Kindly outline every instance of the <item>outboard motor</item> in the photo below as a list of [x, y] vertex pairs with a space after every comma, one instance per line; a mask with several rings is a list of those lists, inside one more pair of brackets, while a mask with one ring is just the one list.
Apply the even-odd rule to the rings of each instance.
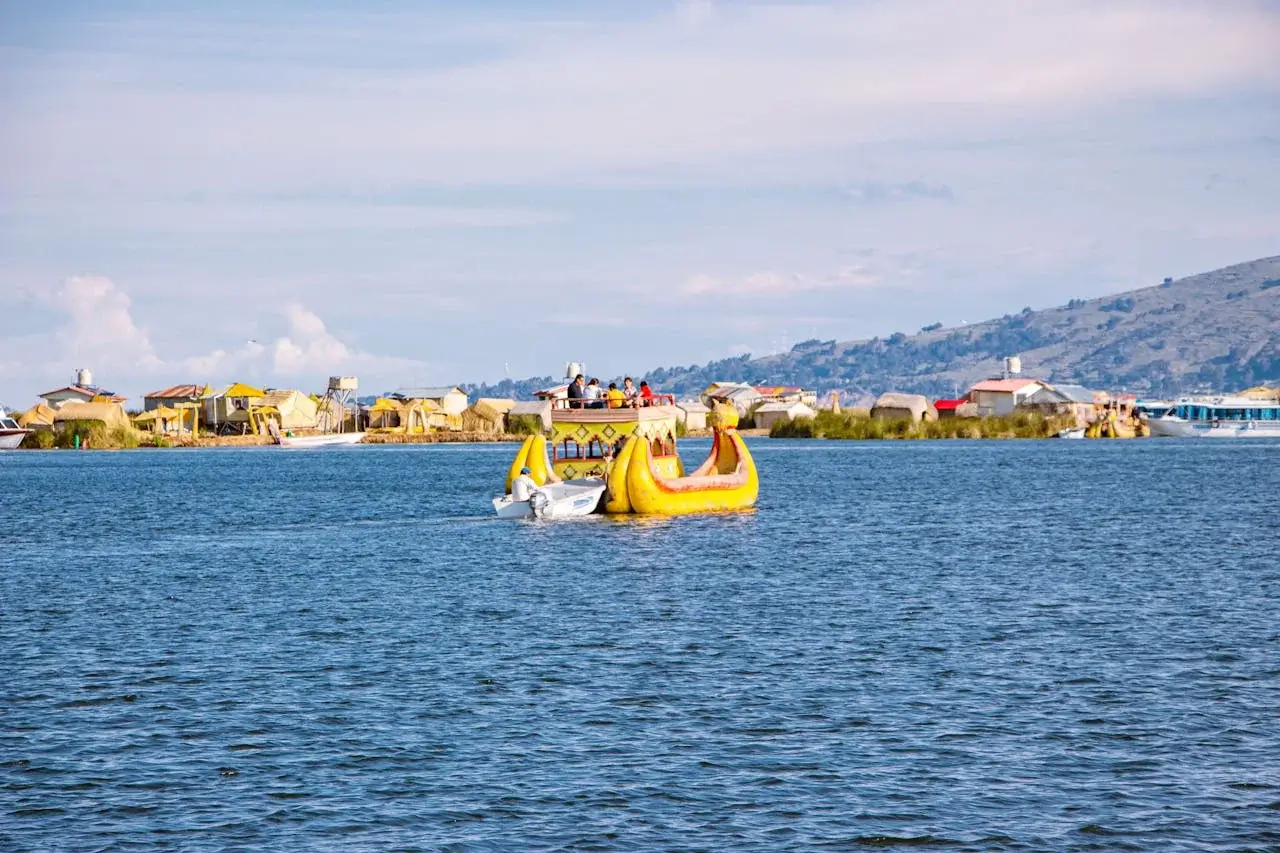
[[533, 514], [535, 518], [542, 519], [550, 502], [550, 498], [543, 492], [539, 491], [531, 495], [529, 503]]

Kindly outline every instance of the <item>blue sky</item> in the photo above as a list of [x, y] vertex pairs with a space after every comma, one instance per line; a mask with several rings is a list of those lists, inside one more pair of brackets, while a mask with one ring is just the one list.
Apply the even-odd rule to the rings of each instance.
[[809, 337], [849, 339], [967, 321], [1142, 286], [1280, 251], [1280, 8], [1270, 2], [963, 2], [959, 0], [829, 3], [501, 3], [260, 3], [0, 4], [0, 402], [22, 406], [84, 365], [105, 385], [133, 396], [174, 383], [236, 380], [319, 388], [329, 373], [357, 373], [367, 390], [556, 373], [571, 359], [604, 376], [784, 348]]

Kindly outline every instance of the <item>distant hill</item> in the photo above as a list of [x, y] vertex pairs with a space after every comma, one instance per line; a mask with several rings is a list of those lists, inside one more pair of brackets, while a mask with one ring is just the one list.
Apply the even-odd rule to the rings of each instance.
[[[694, 395], [716, 379], [802, 385], [822, 391], [837, 389], [850, 397], [869, 397], [890, 389], [945, 397], [965, 390], [971, 382], [999, 373], [1004, 356], [1020, 355], [1025, 376], [1160, 397], [1195, 391], [1232, 390], [1280, 380], [1280, 259], [1279, 255], [1093, 300], [1076, 299], [1060, 307], [1037, 311], [1028, 308], [999, 318], [955, 328], [928, 327], [913, 335], [897, 333], [884, 338], [845, 342], [812, 340], [799, 343], [787, 353], [756, 359], [744, 356], [698, 365], [654, 369], [646, 377], [656, 388], [681, 395]], [[543, 377], [467, 388], [473, 394], [526, 397], [534, 390], [560, 381]]]

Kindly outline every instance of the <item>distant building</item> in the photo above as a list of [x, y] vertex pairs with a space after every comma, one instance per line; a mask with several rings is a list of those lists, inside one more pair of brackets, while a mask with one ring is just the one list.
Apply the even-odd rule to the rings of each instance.
[[968, 397], [977, 407], [979, 416], [995, 416], [1011, 414], [1017, 407], [1038, 390], [1046, 387], [1046, 383], [1033, 379], [1017, 378], [989, 379], [977, 383], [970, 388]]
[[793, 402], [771, 402], [765, 403], [757, 408], [754, 413], [754, 421], [757, 428], [770, 429], [775, 424], [781, 422], [787, 422], [800, 418], [812, 418], [816, 416], [815, 410], [803, 402], [797, 401]]
[[816, 392], [806, 390], [797, 386], [773, 386], [759, 385], [754, 387], [765, 402], [802, 402], [811, 407], [817, 406], [817, 397]]
[[533, 396], [540, 401], [548, 401], [553, 402], [567, 399], [569, 384], [568, 382], [545, 389], [537, 390], [533, 392]]
[[46, 404], [55, 409], [67, 403], [109, 402], [114, 403], [123, 403], [128, 399], [96, 386], [84, 386], [73, 384], [38, 395], [44, 400]]
[[747, 383], [729, 382], [716, 382], [703, 391], [702, 400], [708, 407], [720, 402], [732, 405], [737, 409], [741, 417], [747, 416], [756, 405], [762, 402], [763, 398], [756, 387]]
[[1071, 415], [1075, 420], [1077, 426], [1085, 426], [1093, 420], [1097, 405], [1106, 402], [1108, 395], [1082, 386], [1064, 384], [1042, 387], [1034, 392], [1018, 405], [1018, 409], [1038, 412], [1045, 415]]
[[681, 417], [687, 430], [705, 430], [707, 426], [708, 407], [700, 401], [684, 401], [676, 403], [676, 408], [681, 414], [677, 417]]
[[906, 419], [916, 423], [923, 421], [937, 421], [938, 413], [923, 395], [888, 392], [879, 396], [871, 410], [871, 417], [881, 419]]
[[202, 415], [202, 422], [215, 432], [222, 432], [224, 427], [229, 424], [243, 425], [246, 416], [235, 416], [235, 412], [247, 412], [252, 407], [261, 406], [267, 392], [262, 389], [238, 382], [212, 390], [200, 400], [203, 408]]
[[151, 411], [161, 407], [173, 408], [181, 403], [197, 403], [207, 394], [213, 392], [209, 386], [200, 384], [182, 384], [149, 393], [143, 397], [144, 404], [143, 411]]
[[457, 386], [432, 386], [430, 387], [407, 387], [398, 389], [391, 396], [405, 401], [420, 400], [432, 402], [445, 416], [460, 416], [468, 406], [468, 395]]

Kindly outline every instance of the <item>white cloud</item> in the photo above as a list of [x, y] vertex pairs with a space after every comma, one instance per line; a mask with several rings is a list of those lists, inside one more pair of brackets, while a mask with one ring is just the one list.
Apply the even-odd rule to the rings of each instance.
[[65, 313], [67, 322], [56, 332], [57, 350], [64, 358], [81, 365], [100, 364], [146, 371], [156, 368], [162, 363], [156, 355], [146, 332], [137, 326], [132, 315], [130, 298], [108, 278], [94, 275], [68, 277], [51, 295], [51, 303]]
[[0, 363], [0, 377], [29, 382], [70, 381], [74, 368], [91, 368], [96, 380], [112, 390], [135, 397], [152, 389], [149, 385], [193, 382], [217, 384], [247, 378], [269, 385], [292, 383], [309, 388], [321, 385], [327, 376], [341, 373], [371, 376], [377, 381], [392, 383], [429, 369], [427, 364], [414, 359], [368, 353], [350, 346], [329, 331], [321, 316], [299, 304], [289, 304], [280, 312], [285, 326], [283, 334], [265, 344], [252, 339], [237, 347], [192, 354], [158, 354], [147, 331], [134, 320], [131, 297], [111, 279], [98, 275], [71, 276], [43, 299], [63, 316], [62, 322], [48, 332], [9, 342], [24, 353]]

